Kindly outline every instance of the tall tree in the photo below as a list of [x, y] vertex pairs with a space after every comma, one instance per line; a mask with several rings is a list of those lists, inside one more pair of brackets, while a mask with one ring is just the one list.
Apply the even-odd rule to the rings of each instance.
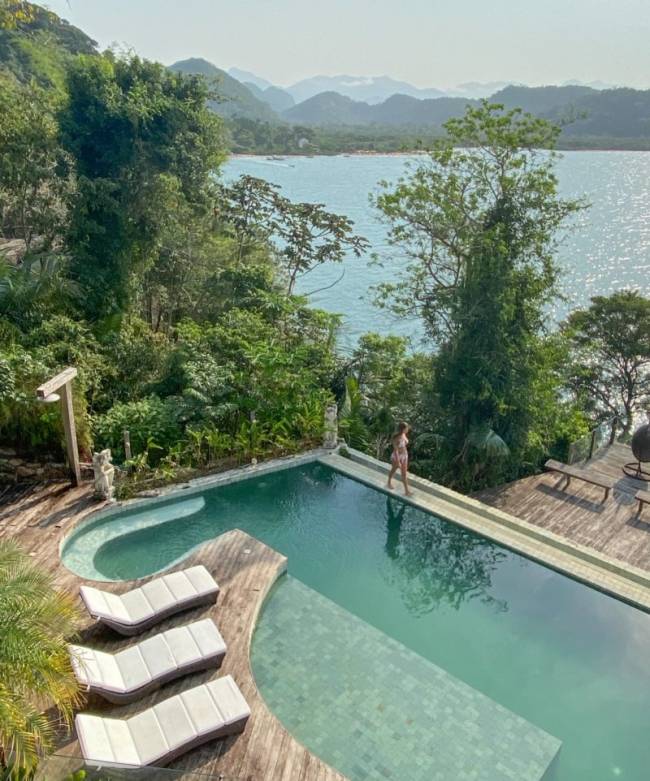
[[40, 253], [48, 253], [58, 236], [65, 217], [63, 199], [69, 187], [65, 158], [58, 144], [56, 122], [54, 118], [56, 99], [53, 94], [35, 84], [21, 85], [11, 76], [0, 72], [0, 192], [0, 236], [24, 239], [28, 255], [36, 248]]
[[635, 414], [644, 409], [650, 409], [650, 300], [633, 291], [624, 290], [605, 296], [593, 297], [589, 308], [575, 311], [568, 318], [563, 328], [570, 350], [568, 386], [577, 394], [585, 408], [600, 419], [623, 413], [625, 432], [632, 426]]
[[169, 72], [163, 66], [134, 57], [122, 58], [106, 55], [102, 57], [80, 57], [69, 69], [67, 84], [69, 99], [59, 115], [62, 144], [75, 161], [77, 189], [70, 201], [71, 215], [68, 243], [71, 257], [71, 274], [83, 291], [83, 308], [92, 319], [128, 310], [134, 303], [135, 291], [154, 259], [164, 219], [170, 176], [176, 180], [179, 192], [198, 209], [206, 208], [210, 177], [224, 157], [224, 139], [220, 120], [205, 107], [209, 90], [202, 79]]
[[477, 108], [468, 108], [464, 117], [446, 122], [446, 134], [425, 162], [417, 164], [411, 173], [377, 197], [377, 205], [390, 226], [389, 240], [406, 254], [406, 269], [399, 282], [381, 287], [380, 293], [399, 312], [420, 315], [439, 352], [436, 363], [435, 387], [437, 391], [445, 469], [440, 476], [465, 490], [513, 476], [523, 463], [536, 416], [536, 392], [546, 356], [541, 343], [544, 324], [544, 308], [556, 293], [557, 269], [554, 260], [559, 228], [584, 204], [558, 197], [553, 151], [559, 129], [540, 119], [484, 102]]

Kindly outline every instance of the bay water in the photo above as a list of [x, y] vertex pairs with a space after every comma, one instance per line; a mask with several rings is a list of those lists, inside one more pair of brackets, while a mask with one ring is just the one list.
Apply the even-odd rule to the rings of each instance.
[[[399, 250], [387, 244], [387, 227], [370, 201], [370, 195], [379, 193], [381, 181], [395, 182], [418, 157], [404, 155], [362, 155], [269, 158], [252, 156], [233, 157], [223, 167], [224, 178], [228, 181], [245, 174], [265, 179], [280, 186], [283, 194], [293, 200], [323, 203], [328, 210], [345, 215], [355, 222], [355, 231], [369, 240], [371, 248], [363, 258], [349, 256], [340, 264], [327, 264], [300, 278], [297, 291], [308, 295], [312, 305], [344, 315], [341, 344], [349, 349], [364, 332], [412, 336], [415, 348], [422, 333], [420, 323], [397, 317], [373, 304], [372, 287], [378, 283], [396, 279], [405, 265]], [[564, 300], [558, 300], [549, 313], [551, 324], [560, 320], [571, 310], [588, 304], [591, 297], [627, 287], [650, 295], [650, 152], [585, 151], [564, 153], [557, 166], [561, 194], [566, 197], [585, 197], [591, 205], [575, 219], [572, 228], [563, 238], [558, 256]], [[380, 257], [381, 265], [372, 262], [372, 253]]]

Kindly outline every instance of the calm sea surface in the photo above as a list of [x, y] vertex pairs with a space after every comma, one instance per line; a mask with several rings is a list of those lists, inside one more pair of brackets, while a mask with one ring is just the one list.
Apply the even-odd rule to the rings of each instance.
[[[348, 258], [340, 265], [334, 264], [317, 269], [301, 278], [298, 291], [310, 294], [311, 304], [344, 315], [343, 344], [350, 347], [365, 332], [395, 333], [416, 337], [421, 332], [418, 323], [399, 319], [373, 305], [371, 287], [377, 283], [397, 277], [404, 264], [398, 252], [387, 245], [385, 228], [369, 201], [370, 194], [378, 192], [381, 180], [395, 181], [405, 170], [409, 156], [352, 156], [274, 159], [259, 157], [234, 157], [224, 166], [224, 176], [229, 179], [246, 174], [266, 179], [281, 186], [284, 195], [294, 200], [320, 202], [332, 211], [346, 215], [354, 221], [356, 231], [371, 242], [371, 250], [365, 258]], [[570, 197], [585, 196], [592, 206], [577, 218], [574, 230], [564, 239], [558, 259], [563, 270], [562, 289], [567, 301], [558, 302], [549, 316], [559, 320], [570, 310], [588, 303], [590, 297], [623, 288], [633, 288], [650, 295], [650, 152], [612, 152], [566, 152], [557, 165], [562, 195]], [[377, 253], [384, 263], [381, 267], [371, 263], [371, 253]], [[342, 280], [324, 290], [342, 276]]]

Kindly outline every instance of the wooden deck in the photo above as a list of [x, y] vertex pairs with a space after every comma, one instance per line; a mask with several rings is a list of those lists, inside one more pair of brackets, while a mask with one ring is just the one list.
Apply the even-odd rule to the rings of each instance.
[[[131, 715], [167, 697], [217, 676], [231, 673], [251, 707], [252, 715], [243, 734], [207, 744], [172, 763], [170, 767], [184, 772], [179, 778], [192, 778], [191, 773], [237, 781], [345, 781], [344, 777], [313, 755], [290, 735], [268, 709], [257, 690], [250, 666], [250, 642], [259, 611], [270, 588], [287, 567], [285, 557], [241, 531], [234, 530], [204, 544], [177, 568], [201, 562], [212, 572], [221, 589], [217, 605], [181, 614], [161, 623], [149, 633], [126, 640], [88, 620], [81, 631], [82, 642], [113, 650], [124, 647], [158, 631], [209, 615], [214, 618], [227, 644], [228, 650], [221, 669], [185, 677], [128, 706], [114, 706], [94, 697], [87, 709], [121, 717]], [[0, 497], [0, 538], [13, 538], [25, 548], [37, 563], [53, 574], [59, 588], [76, 592], [83, 581], [61, 566], [58, 552], [60, 542], [67, 529], [99, 506], [91, 498], [89, 485], [71, 489], [67, 484], [50, 483], [10, 490]], [[56, 753], [72, 757], [79, 757], [78, 741], [66, 737]], [[60, 769], [57, 762], [57, 773], [43, 764], [40, 777], [44, 781], [57, 781]], [[104, 584], [117, 591], [129, 588], [131, 584]], [[72, 760], [66, 773], [80, 766]]]
[[475, 494], [475, 498], [499, 508], [515, 516], [629, 564], [650, 571], [650, 507], [638, 515], [634, 494], [639, 490], [649, 490], [647, 482], [626, 477], [622, 471], [623, 464], [634, 460], [629, 447], [615, 443], [590, 461], [580, 465], [596, 475], [605, 476], [616, 480], [612, 496], [604, 503], [602, 489], [573, 478], [568, 489], [564, 489], [565, 478], [559, 474], [550, 472], [530, 477]]

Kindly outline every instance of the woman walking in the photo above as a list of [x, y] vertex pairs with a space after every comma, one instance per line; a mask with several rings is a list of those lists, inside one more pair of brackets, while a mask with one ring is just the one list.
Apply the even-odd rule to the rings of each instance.
[[393, 490], [392, 479], [398, 469], [400, 469], [405, 495], [411, 495], [408, 484], [407, 469], [408, 471], [408, 447], [409, 441], [407, 435], [410, 430], [409, 425], [405, 422], [401, 422], [398, 426], [397, 432], [393, 435], [392, 439], [393, 449], [391, 457], [391, 467], [388, 479], [387, 487], [391, 490]]

